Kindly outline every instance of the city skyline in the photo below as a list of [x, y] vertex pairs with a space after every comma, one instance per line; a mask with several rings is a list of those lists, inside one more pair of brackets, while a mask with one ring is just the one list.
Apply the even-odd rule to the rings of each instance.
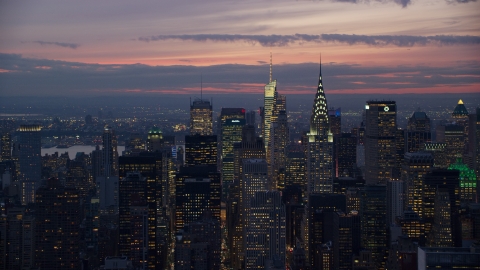
[[2, 3], [0, 25], [0, 96], [93, 96], [115, 94], [193, 94], [198, 92], [202, 73], [204, 94], [233, 93], [261, 93], [268, 78], [268, 57], [273, 52], [273, 79], [278, 79], [279, 90], [285, 94], [314, 94], [311, 78], [316, 75], [319, 54], [322, 53], [327, 94], [478, 93], [480, 83], [480, 57], [477, 52], [480, 43], [478, 10], [480, 3], [475, 1], [301, 1], [221, 1], [209, 0], [196, 3], [159, 1], [146, 3], [140, 6], [129, 2], [97, 2], [67, 3], [55, 1], [20, 3]]

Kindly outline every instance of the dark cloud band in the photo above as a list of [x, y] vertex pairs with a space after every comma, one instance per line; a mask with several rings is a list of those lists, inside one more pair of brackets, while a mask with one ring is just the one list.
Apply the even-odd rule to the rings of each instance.
[[328, 43], [338, 43], [350, 45], [390, 46], [407, 47], [431, 45], [447, 46], [458, 45], [473, 45], [480, 44], [480, 36], [464, 36], [442, 35], [431, 36], [385, 35], [375, 35], [371, 36], [367, 35], [327, 34], [317, 35], [299, 34], [289, 35], [242, 35], [220, 34], [198, 34], [194, 35], [161, 35], [142, 37], [138, 38], [139, 41], [147, 42], [173, 40], [201, 42], [211, 41], [212, 42], [245, 42], [253, 45], [258, 44], [265, 47], [280, 47], [295, 44], [301, 44], [305, 42]]
[[56, 46], [73, 49], [77, 49], [79, 46], [79, 44], [72, 43], [58, 42], [40, 41], [33, 41], [33, 43], [35, 43], [39, 44], [43, 46], [46, 45], [51, 45]]

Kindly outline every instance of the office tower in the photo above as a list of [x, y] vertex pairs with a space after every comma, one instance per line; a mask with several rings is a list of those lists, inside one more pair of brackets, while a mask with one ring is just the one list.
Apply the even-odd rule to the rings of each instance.
[[11, 160], [12, 156], [11, 155], [12, 147], [11, 134], [7, 131], [5, 131], [1, 133], [0, 142], [0, 161], [2, 161]]
[[426, 152], [417, 152], [415, 153], [405, 153], [404, 163], [402, 167], [402, 179], [405, 185], [405, 196], [406, 194], [404, 210], [409, 206], [410, 206], [412, 210], [418, 214], [420, 218], [423, 218], [423, 205], [424, 187], [423, 189], [425, 175], [431, 171], [434, 162], [433, 157], [430, 153]]
[[121, 255], [126, 256], [130, 259], [135, 267], [141, 267], [145, 270], [147, 263], [151, 258], [147, 254], [149, 249], [148, 240], [148, 235], [147, 231], [149, 215], [146, 199], [147, 185], [146, 179], [139, 173], [131, 173], [121, 179], [119, 189], [119, 250]]
[[418, 214], [410, 208], [406, 209], [401, 216], [396, 217], [396, 223], [401, 227], [402, 235], [405, 235], [413, 241], [419, 243], [419, 245], [424, 246], [425, 244], [425, 226], [424, 221], [420, 218]]
[[103, 149], [102, 147], [103, 172], [102, 176], [108, 177], [111, 176], [118, 176], [118, 159], [117, 142], [117, 138], [114, 131], [110, 126], [106, 126], [103, 133], [102, 138]]
[[341, 126], [341, 108], [336, 108], [338, 109], [330, 108], [332, 109], [328, 109], [328, 118], [330, 126], [331, 131], [334, 136], [342, 133]]
[[75, 160], [70, 160], [67, 166], [67, 173], [65, 181], [65, 187], [72, 187], [76, 188], [79, 193], [80, 198], [85, 198], [94, 191], [95, 185], [89, 175], [88, 168], [88, 161], [80, 158], [76, 158]]
[[153, 152], [160, 151], [163, 147], [164, 144], [163, 135], [162, 131], [157, 127], [153, 127], [153, 128], [149, 130], [147, 138], [147, 151], [149, 152]]
[[325, 193], [329, 193], [333, 192], [333, 136], [330, 130], [327, 111], [327, 102], [324, 91], [321, 70], [321, 64], [318, 85], [314, 101], [310, 122], [310, 132], [306, 135], [308, 136], [307, 153], [307, 184], [308, 182], [307, 192], [310, 193], [318, 192]]
[[286, 153], [286, 149], [289, 143], [289, 130], [286, 112], [287, 111], [281, 110], [276, 117], [275, 122], [272, 122], [271, 138], [270, 143], [270, 162], [271, 168], [270, 177], [271, 181], [270, 185], [270, 189], [274, 190], [278, 189], [282, 190], [285, 188], [285, 184], [284, 177], [280, 177], [281, 171], [285, 172]]
[[217, 135], [201, 135], [197, 134], [195, 135], [189, 135], [185, 136], [185, 166], [208, 165], [217, 165]]
[[445, 153], [448, 165], [455, 163], [456, 159], [458, 155], [462, 156], [464, 152], [465, 145], [465, 141], [464, 126], [457, 124], [450, 124], [445, 126], [445, 132], [444, 134], [446, 147], [445, 148]]
[[138, 133], [132, 133], [129, 138], [125, 143], [125, 148], [124, 155], [131, 156], [136, 156], [140, 154], [138, 153], [144, 152], [146, 149], [146, 144], [142, 136]]
[[431, 143], [431, 127], [430, 120], [425, 112], [414, 112], [410, 118], [409, 118], [407, 126], [407, 130], [405, 134], [405, 153], [412, 152], [417, 152], [423, 150], [425, 147], [425, 143]]
[[352, 264], [352, 260], [353, 254], [359, 254], [361, 247], [360, 245], [361, 241], [361, 234], [360, 217], [357, 212], [346, 214], [342, 212], [339, 212], [339, 234], [338, 238], [339, 254], [339, 264], [338, 269], [351, 269]]
[[306, 227], [304, 232], [305, 242], [304, 242], [308, 263], [314, 269], [320, 269], [320, 266], [323, 260], [318, 258], [321, 245], [331, 241], [334, 247], [333, 254], [334, 266], [338, 269], [339, 261], [339, 218], [338, 211], [346, 212], [346, 200], [345, 195], [337, 194], [324, 194], [316, 193], [309, 195], [307, 210], [307, 219], [304, 223]]
[[475, 203], [477, 196], [477, 178], [474, 170], [469, 168], [466, 164], [463, 163], [461, 158], [458, 157], [456, 163], [452, 164], [448, 167], [448, 170], [457, 170], [461, 173], [459, 175], [460, 185], [460, 203]]
[[468, 136], [469, 128], [468, 123], [469, 125], [468, 117], [469, 119], [469, 114], [462, 100], [460, 99], [452, 113], [452, 120], [458, 125], [462, 126], [463, 128], [464, 140], [467, 145], [468, 143]]
[[68, 188], [61, 185], [59, 180], [54, 178], [49, 178], [45, 187], [44, 185], [37, 190], [35, 205], [35, 264], [38, 269], [80, 269], [79, 249], [80, 203], [78, 193], [75, 188]]
[[335, 177], [352, 177], [354, 174], [354, 166], [356, 166], [356, 161], [357, 157], [356, 153], [357, 141], [357, 137], [350, 133], [342, 133], [334, 136], [334, 159]]
[[240, 217], [242, 220], [241, 225], [245, 234], [245, 228], [248, 227], [248, 212], [251, 207], [251, 200], [257, 191], [264, 191], [268, 190], [268, 165], [265, 159], [244, 159], [242, 163], [242, 178], [240, 182], [241, 195], [240, 198]]
[[185, 225], [198, 220], [206, 210], [211, 212], [213, 218], [220, 222], [221, 185], [220, 178], [220, 174], [216, 172], [216, 166], [200, 166], [182, 167], [176, 177], [175, 215], [175, 232], [180, 231]]
[[391, 178], [392, 172], [396, 166], [396, 136], [397, 130], [396, 113], [397, 109], [395, 101], [368, 101], [366, 107], [365, 151], [365, 160], [366, 164], [365, 171], [365, 179], [367, 184], [375, 184], [377, 183], [386, 184], [387, 179]]
[[[455, 170], [436, 169], [425, 175], [423, 189], [424, 189], [423, 202], [424, 207], [423, 212], [423, 218], [425, 221], [425, 231], [427, 238], [428, 238], [433, 230], [437, 213], [448, 215], [445, 211], [449, 208], [450, 223], [442, 225], [449, 225], [451, 232], [452, 246], [457, 247], [461, 247], [462, 243], [462, 235], [461, 223], [459, 214], [460, 210], [460, 198], [459, 175], [459, 171]], [[448, 202], [445, 194], [440, 194], [437, 198], [437, 193], [444, 193], [446, 190], [448, 193]], [[436, 211], [435, 206], [438, 201], [441, 207]], [[437, 228], [438, 232], [441, 228]], [[442, 217], [437, 217], [439, 219]]]
[[234, 181], [229, 191], [227, 202], [227, 227], [229, 243], [230, 256], [233, 268], [241, 268], [244, 255], [243, 242], [243, 219], [241, 216], [241, 209], [243, 201], [241, 201], [243, 183], [243, 161], [247, 159], [266, 159], [265, 148], [262, 138], [255, 136], [255, 127], [246, 125], [242, 131], [242, 142], [234, 144]]
[[213, 135], [213, 122], [212, 107], [211, 103], [207, 100], [199, 99], [195, 99], [190, 105], [190, 134], [193, 135], [199, 134], [200, 135]]
[[264, 104], [262, 113], [263, 123], [262, 135], [264, 142], [265, 147], [268, 153], [268, 148], [270, 141], [270, 134], [271, 130], [272, 116], [274, 115], [274, 111], [276, 102], [276, 97], [278, 96], [276, 88], [277, 81], [272, 79], [272, 56], [270, 53], [270, 76], [269, 83], [265, 85], [264, 90]]
[[257, 191], [251, 199], [245, 238], [245, 269], [261, 269], [265, 267], [267, 260], [275, 261], [279, 261], [281, 265], [285, 266], [286, 253], [285, 255], [286, 247], [285, 214], [285, 207], [281, 200], [280, 192], [276, 191]]
[[[476, 109], [476, 114], [470, 115], [469, 118], [469, 152], [472, 157], [473, 169], [475, 170], [478, 180], [480, 177], [480, 109], [478, 106]], [[477, 194], [480, 194], [478, 191]]]
[[26, 212], [24, 207], [14, 207], [10, 206], [5, 209], [5, 205], [2, 205], [2, 214], [0, 218], [0, 231], [1, 235], [0, 246], [0, 269], [29, 269], [34, 267], [34, 238], [35, 220], [34, 216], [27, 212]]
[[185, 225], [183, 230], [176, 234], [175, 255], [175, 269], [184, 269], [219, 270], [221, 261], [221, 230], [219, 222], [206, 213], [198, 221]]
[[387, 181], [387, 226], [394, 224], [397, 216], [402, 216], [404, 208], [404, 198], [405, 194], [404, 189], [404, 182], [398, 179], [392, 179]]
[[[127, 221], [132, 225], [139, 221], [144, 216], [148, 218], [145, 224], [141, 224], [141, 228], [144, 228], [147, 234], [144, 242], [148, 247], [148, 251], [145, 255], [146, 264], [149, 268], [156, 267], [160, 267], [167, 262], [161, 260], [164, 250], [162, 250], [162, 236], [159, 228], [166, 223], [163, 211], [163, 202], [165, 195], [163, 189], [162, 167], [163, 165], [161, 153], [141, 153], [140, 156], [123, 156], [119, 158], [119, 174], [121, 179], [119, 189], [119, 204], [124, 203], [119, 206], [119, 211], [124, 211], [125, 218], [128, 220], [129, 210], [125, 208], [128, 204], [136, 207], [135, 209], [131, 208], [137, 215], [135, 221]], [[128, 255], [136, 266], [140, 264], [138, 258], [133, 260], [133, 255]], [[129, 234], [127, 229], [123, 240], [128, 242], [127, 234]], [[119, 212], [120, 218], [122, 221], [122, 212]], [[124, 250], [126, 252], [127, 247], [125, 243]], [[135, 193], [139, 195], [131, 195]], [[139, 202], [131, 202], [133, 200]]]
[[430, 153], [433, 157], [434, 162], [433, 167], [436, 168], [442, 168], [446, 169], [447, 168], [449, 164], [446, 162], [448, 162], [446, 152], [446, 144], [444, 143], [425, 143], [425, 146], [424, 151]]
[[366, 185], [361, 193], [360, 213], [361, 219], [361, 242], [362, 248], [366, 249], [372, 252], [372, 257], [377, 269], [383, 269], [384, 265], [387, 248], [387, 229], [386, 206], [386, 185]]
[[306, 161], [305, 158], [305, 154], [301, 145], [292, 145], [287, 148], [285, 172], [285, 189], [282, 193], [288, 193], [284, 195], [284, 196], [290, 193], [291, 190], [300, 190], [300, 195], [296, 202], [302, 202], [302, 198], [305, 197], [306, 192], [307, 184], [305, 176], [305, 165]]
[[401, 170], [404, 159], [405, 151], [405, 130], [398, 128], [396, 134], [395, 142], [396, 144], [395, 166], [395, 167], [392, 171], [391, 178], [400, 178]]
[[257, 123], [256, 118], [256, 111], [251, 110], [253, 111], [248, 111], [245, 116], [246, 121], [246, 125], [251, 125], [255, 127]]
[[[233, 183], [234, 173], [234, 153], [233, 148], [235, 143], [241, 142], [242, 138], [242, 130], [245, 125], [245, 119], [239, 118], [231, 118], [229, 119], [225, 119], [221, 126], [221, 141], [220, 139], [221, 153], [220, 157], [221, 159], [221, 165], [223, 186], [225, 190], [229, 185]], [[239, 109], [240, 111], [244, 112], [244, 109]], [[225, 113], [223, 108], [221, 113]], [[225, 114], [223, 117], [227, 117]]]
[[23, 205], [34, 202], [35, 198], [35, 191], [39, 188], [41, 177], [41, 170], [42, 166], [41, 159], [41, 127], [37, 125], [21, 125], [18, 130], [19, 134], [18, 147], [19, 151], [18, 158], [19, 179], [21, 184], [21, 201]]
[[418, 247], [417, 257], [418, 256], [417, 260], [418, 270], [437, 269], [480, 269], [480, 251], [477, 245], [472, 247], [462, 248], [428, 247]]
[[452, 229], [451, 224], [452, 220], [451, 211], [449, 203], [450, 202], [449, 193], [447, 189], [438, 188], [436, 191], [434, 206], [434, 220], [430, 234], [428, 236], [427, 245], [433, 247], [453, 247], [452, 233]]

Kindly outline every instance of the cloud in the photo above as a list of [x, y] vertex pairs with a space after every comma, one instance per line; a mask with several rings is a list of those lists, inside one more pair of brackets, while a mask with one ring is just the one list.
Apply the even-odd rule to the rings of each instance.
[[475, 2], [478, 0], [447, 0], [445, 1], [449, 4], [454, 4], [458, 3], [461, 4], [473, 2]]
[[[260, 65], [249, 65], [231, 64], [207, 66], [178, 65], [174, 66], [150, 66], [141, 64], [125, 65], [119, 64], [107, 65], [25, 58], [16, 54], [0, 54], [0, 96], [75, 96], [119, 94], [134, 90], [139, 93], [180, 93], [189, 94], [196, 93], [200, 88], [200, 74], [203, 74], [203, 87], [210, 93], [262, 93], [264, 84], [268, 81], [269, 73], [268, 64]], [[327, 63], [322, 66], [323, 77], [326, 91], [353, 91], [365, 89], [389, 89], [393, 91], [404, 90], [408, 88], [427, 89], [443, 86], [448, 86], [460, 92], [465, 87], [480, 85], [480, 61], [450, 63], [443, 67], [419, 65], [403, 66], [367, 66], [339, 63]], [[291, 64], [275, 65], [273, 77], [278, 79], [279, 91], [287, 91], [291, 93], [315, 93], [318, 74], [318, 63]]]
[[73, 43], [57, 42], [39, 41], [33, 41], [33, 43], [37, 43], [43, 46], [46, 45], [52, 45], [66, 48], [75, 49], [76, 49], [81, 45]]
[[296, 43], [301, 44], [305, 42], [326, 43], [338, 43], [350, 45], [390, 46], [404, 47], [423, 46], [430, 44], [439, 46], [446, 45], [450, 46], [455, 45], [473, 45], [480, 44], [480, 36], [460, 36], [446, 35], [428, 36], [388, 35], [358, 35], [336, 34], [324, 34], [320, 35], [298, 34], [291, 35], [255, 35], [207, 34], [185, 35], [159, 35], [142, 37], [138, 38], [139, 41], [148, 42], [174, 40], [201, 42], [211, 41], [212, 42], [245, 42], [253, 45], [258, 44], [265, 47], [282, 47], [291, 45]]

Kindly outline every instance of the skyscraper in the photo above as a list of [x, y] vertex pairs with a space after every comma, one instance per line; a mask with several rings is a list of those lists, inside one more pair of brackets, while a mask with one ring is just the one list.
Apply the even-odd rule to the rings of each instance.
[[8, 131], [5, 131], [1, 133], [0, 142], [0, 161], [4, 161], [12, 159], [11, 158], [11, 151], [12, 146], [11, 135]]
[[308, 138], [307, 155], [307, 169], [308, 193], [318, 192], [325, 193], [333, 193], [333, 136], [330, 130], [328, 119], [327, 102], [324, 91], [321, 70], [321, 64], [317, 90], [313, 104], [313, 107], [310, 122], [310, 132], [307, 134]]
[[334, 136], [340, 134], [341, 134], [341, 108], [336, 108], [338, 109], [330, 108], [332, 109], [328, 109], [328, 115], [330, 126], [331, 131]]
[[117, 137], [114, 131], [110, 126], [106, 126], [103, 133], [102, 137], [103, 149], [102, 147], [103, 161], [103, 176], [118, 176], [118, 158], [117, 141]]
[[289, 143], [289, 130], [286, 111], [282, 110], [277, 116], [275, 122], [272, 122], [271, 138], [270, 143], [270, 162], [271, 166], [270, 179], [271, 177], [270, 189], [284, 189], [285, 185], [285, 177], [280, 176], [281, 173], [285, 174], [286, 158], [286, 149]]
[[39, 188], [36, 195], [35, 210], [36, 221], [35, 224], [35, 263], [37, 268], [42, 269], [80, 269], [80, 264], [79, 251], [80, 205], [78, 193], [75, 188], [68, 188], [61, 185], [58, 179], [52, 178], [47, 181], [47, 185]]
[[42, 167], [41, 158], [41, 127], [38, 125], [21, 125], [19, 129], [19, 142], [18, 140], [19, 148], [18, 164], [19, 168], [19, 178], [21, 185], [21, 201], [23, 205], [35, 202], [35, 191], [39, 188], [41, 177], [41, 171]]
[[193, 135], [189, 135], [185, 136], [185, 166], [210, 165], [217, 166], [217, 135], [202, 135], [197, 134]]
[[262, 134], [265, 146], [268, 153], [268, 148], [270, 140], [271, 125], [275, 107], [277, 94], [277, 88], [276, 90], [277, 81], [272, 79], [272, 55], [270, 55], [270, 78], [269, 83], [265, 85], [264, 90], [264, 96], [263, 119], [263, 127]]
[[245, 269], [257, 269], [265, 267], [267, 260], [275, 261], [279, 261], [281, 266], [285, 265], [286, 240], [285, 219], [286, 214], [284, 205], [282, 202], [280, 192], [276, 191], [257, 191], [251, 199], [250, 208], [248, 211], [248, 222], [246, 227], [245, 242]]
[[408, 120], [407, 130], [405, 134], [406, 138], [405, 139], [405, 153], [411, 152], [415, 152], [420, 151], [424, 149], [426, 143], [431, 143], [431, 127], [430, 120], [425, 112], [414, 112], [412, 116]]
[[[235, 109], [240, 113], [238, 114], [227, 114], [227, 108], [223, 108], [221, 116], [221, 130], [220, 151], [221, 165], [223, 186], [225, 190], [233, 182], [234, 174], [234, 153], [233, 148], [235, 143], [241, 142], [242, 138], [242, 130], [245, 123], [245, 111], [243, 108], [239, 109]], [[232, 107], [231, 110], [235, 110]], [[226, 118], [231, 117], [233, 118]]]
[[207, 100], [199, 99], [195, 99], [190, 106], [190, 134], [193, 135], [197, 134], [202, 135], [212, 135], [213, 133], [212, 104]]
[[147, 140], [147, 151], [152, 152], [160, 151], [162, 149], [163, 145], [163, 135], [161, 130], [157, 127], [153, 127], [148, 133]]
[[182, 167], [176, 178], [175, 214], [175, 233], [183, 229], [184, 225], [197, 221], [206, 210], [210, 211], [214, 219], [220, 222], [221, 185], [220, 178], [220, 174], [216, 172], [216, 166], [196, 165], [198, 166]]
[[110, 126], [105, 126], [102, 138], [103, 147], [101, 153], [102, 156], [100, 176], [96, 178], [97, 194], [100, 199], [100, 210], [103, 212], [107, 211], [116, 213], [118, 210], [118, 188], [119, 184], [118, 163], [117, 138], [114, 131]]
[[432, 169], [434, 161], [433, 157], [430, 153], [426, 152], [418, 152], [414, 153], [406, 153], [404, 158], [404, 162], [402, 168], [401, 176], [406, 188], [405, 193], [406, 196], [405, 201], [404, 209], [407, 209], [408, 207], [419, 215], [420, 218], [423, 218], [424, 177]]
[[366, 107], [365, 153], [366, 168], [365, 179], [367, 184], [374, 184], [378, 183], [385, 184], [388, 179], [392, 177], [392, 172], [396, 166], [396, 143], [397, 123], [396, 116], [397, 109], [395, 101], [368, 101]]

